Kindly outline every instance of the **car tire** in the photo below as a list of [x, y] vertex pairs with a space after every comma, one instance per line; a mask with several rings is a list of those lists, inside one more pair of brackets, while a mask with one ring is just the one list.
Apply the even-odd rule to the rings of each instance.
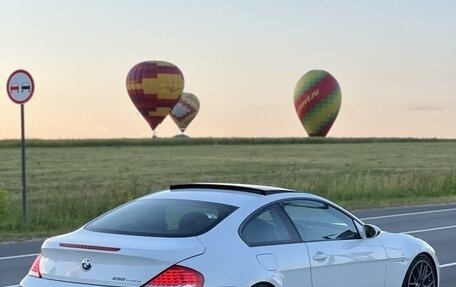
[[430, 258], [422, 253], [415, 258], [410, 265], [409, 269], [408, 269], [403, 282], [402, 287], [413, 287], [430, 286], [437, 287], [437, 275], [435, 267], [433, 263]]

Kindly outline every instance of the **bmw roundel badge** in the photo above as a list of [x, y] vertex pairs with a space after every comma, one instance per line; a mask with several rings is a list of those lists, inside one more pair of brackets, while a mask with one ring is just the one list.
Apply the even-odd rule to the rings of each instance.
[[84, 258], [82, 261], [82, 268], [87, 271], [89, 271], [92, 267], [92, 263], [90, 259], [88, 258]]

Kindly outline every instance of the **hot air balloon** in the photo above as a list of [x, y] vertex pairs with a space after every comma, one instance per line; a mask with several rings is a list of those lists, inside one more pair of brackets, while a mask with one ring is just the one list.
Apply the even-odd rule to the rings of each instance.
[[138, 110], [148, 123], [155, 135], [155, 129], [170, 112], [181, 96], [184, 86], [184, 80], [183, 75], [177, 66], [167, 62], [161, 61], [147, 61], [136, 64], [129, 72], [126, 81], [126, 85], [128, 93], [132, 101]]
[[200, 105], [198, 98], [194, 94], [190, 93], [182, 93], [180, 98], [172, 110], [170, 115], [183, 134], [187, 127], [195, 117], [199, 111]]
[[311, 70], [302, 76], [296, 85], [294, 93], [294, 103], [296, 111], [301, 122], [309, 136], [316, 136], [325, 137], [333, 124], [339, 112], [341, 104], [341, 90], [339, 84], [333, 76], [327, 72], [322, 70]]

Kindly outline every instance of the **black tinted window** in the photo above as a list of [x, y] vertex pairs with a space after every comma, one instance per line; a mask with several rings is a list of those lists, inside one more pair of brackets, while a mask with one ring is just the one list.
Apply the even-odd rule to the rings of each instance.
[[359, 239], [360, 237], [352, 218], [335, 208], [325, 203], [309, 200], [294, 200], [282, 203], [282, 206], [293, 222], [301, 237], [305, 241], [339, 240], [348, 239]]
[[284, 243], [288, 243], [292, 241], [292, 237], [288, 231], [284, 222], [278, 213], [276, 208], [273, 207], [275, 206], [271, 206], [266, 209], [262, 211], [249, 220], [242, 228], [241, 233], [242, 238], [250, 245], [263, 245]]
[[207, 231], [216, 225], [237, 208], [232, 206], [201, 201], [185, 200], [152, 199], [134, 201], [110, 212], [95, 220], [87, 225], [86, 229], [93, 231], [120, 234], [163, 237], [185, 237], [198, 235]]

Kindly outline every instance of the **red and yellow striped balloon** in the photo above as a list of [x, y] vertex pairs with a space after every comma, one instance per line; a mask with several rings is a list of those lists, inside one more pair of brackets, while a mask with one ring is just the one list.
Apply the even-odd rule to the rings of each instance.
[[339, 112], [341, 104], [341, 90], [339, 84], [333, 76], [327, 72], [322, 70], [312, 70], [303, 75], [298, 82], [295, 88], [294, 95], [294, 102], [296, 111], [301, 122], [309, 136], [316, 136], [325, 137], [332, 126]]
[[200, 103], [198, 99], [194, 94], [190, 93], [183, 93], [178, 101], [172, 110], [170, 114], [171, 117], [174, 121], [181, 131], [183, 133], [188, 126], [191, 122], [196, 116], [198, 112], [200, 107]]
[[161, 61], [146, 61], [135, 65], [128, 73], [126, 81], [126, 85], [128, 93], [132, 101], [138, 110], [148, 123], [153, 131], [163, 120], [170, 112], [181, 96], [184, 86], [184, 80], [183, 75], [177, 66], [167, 62]]

